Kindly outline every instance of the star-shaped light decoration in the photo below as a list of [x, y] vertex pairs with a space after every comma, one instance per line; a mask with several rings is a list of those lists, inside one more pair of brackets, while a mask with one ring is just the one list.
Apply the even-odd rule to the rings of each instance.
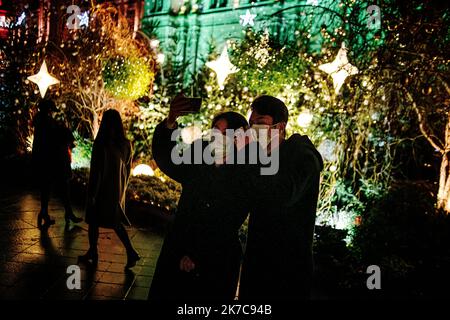
[[90, 12], [86, 11], [81, 14], [82, 15], [77, 15], [77, 17], [80, 21], [79, 22], [79, 27], [83, 26], [88, 27], [89, 23], [89, 13]]
[[225, 45], [222, 52], [219, 58], [215, 60], [206, 63], [206, 66], [213, 70], [216, 74], [217, 80], [218, 86], [219, 84], [221, 91], [224, 87], [224, 83], [227, 77], [231, 74], [235, 73], [240, 70], [230, 62], [228, 54], [228, 48], [226, 44]]
[[38, 85], [40, 93], [43, 99], [49, 86], [56, 84], [58, 84], [60, 81], [48, 73], [47, 66], [45, 60], [44, 61], [39, 72], [33, 76], [29, 76], [27, 79], [34, 83]]
[[248, 25], [250, 26], [254, 26], [254, 20], [257, 15], [256, 14], [252, 14], [251, 15], [250, 10], [246, 10], [246, 11], [245, 15], [240, 15], [241, 25], [244, 27]]
[[334, 61], [330, 63], [324, 64], [319, 66], [319, 69], [327, 73], [332, 77], [335, 93], [338, 94], [340, 89], [342, 86], [345, 80], [348, 76], [354, 75], [358, 73], [358, 69], [352, 65], [348, 61], [347, 54], [347, 50], [343, 42]]

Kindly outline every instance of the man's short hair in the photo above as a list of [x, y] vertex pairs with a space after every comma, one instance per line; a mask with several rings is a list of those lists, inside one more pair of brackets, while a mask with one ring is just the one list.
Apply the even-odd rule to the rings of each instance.
[[286, 106], [283, 101], [272, 96], [266, 95], [261, 95], [254, 100], [251, 106], [252, 111], [256, 111], [258, 114], [271, 116], [273, 119], [273, 124], [283, 122], [287, 123], [289, 114]]

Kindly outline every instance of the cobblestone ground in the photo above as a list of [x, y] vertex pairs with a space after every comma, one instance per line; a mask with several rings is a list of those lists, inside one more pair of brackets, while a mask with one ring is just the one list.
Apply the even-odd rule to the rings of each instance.
[[[36, 226], [40, 206], [38, 193], [33, 192], [12, 190], [3, 186], [0, 190], [0, 299], [10, 299], [109, 300], [141, 300], [146, 299], [162, 243], [162, 237], [147, 226], [135, 226], [127, 229], [134, 245], [142, 258], [131, 271], [125, 272], [126, 255], [123, 247], [113, 230], [100, 229], [99, 250], [99, 262], [97, 268], [80, 264], [81, 274], [81, 289], [68, 290], [67, 280], [70, 275], [66, 272], [69, 265], [77, 265], [77, 257], [85, 253], [88, 248], [87, 224], [81, 223], [67, 227], [64, 220], [64, 209], [57, 199], [50, 200], [49, 213], [57, 221], [47, 232], [39, 230]], [[74, 206], [74, 211], [77, 216], [83, 216], [83, 210]]]

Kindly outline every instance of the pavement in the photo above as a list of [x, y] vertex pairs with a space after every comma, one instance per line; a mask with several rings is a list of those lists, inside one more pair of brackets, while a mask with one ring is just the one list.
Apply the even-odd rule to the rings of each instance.
[[[125, 250], [113, 230], [100, 229], [99, 247], [99, 262], [97, 268], [77, 263], [77, 257], [88, 250], [88, 225], [83, 222], [66, 226], [64, 219], [64, 209], [58, 198], [52, 198], [49, 204], [49, 213], [57, 222], [46, 231], [40, 231], [36, 226], [40, 205], [38, 192], [24, 188], [7, 187], [3, 182], [0, 191], [0, 299], [19, 300], [25, 299], [70, 300], [146, 300], [151, 283], [156, 262], [162, 245], [163, 237], [150, 226], [134, 226], [127, 229], [132, 242], [141, 256], [141, 260], [129, 271], [125, 272], [126, 256]], [[81, 288], [69, 289], [67, 283], [73, 283], [73, 273], [67, 273], [69, 267], [73, 265], [79, 266]], [[82, 208], [74, 206], [74, 213], [78, 216], [85, 216]]]
[[[126, 256], [125, 250], [114, 231], [109, 229], [101, 229], [98, 246], [99, 254], [99, 262], [96, 268], [78, 262], [78, 256], [85, 254], [88, 248], [88, 225], [84, 223], [66, 225], [64, 219], [64, 208], [54, 191], [49, 204], [49, 213], [57, 222], [46, 231], [42, 231], [37, 228], [37, 216], [40, 210], [40, 201], [36, 186], [32, 183], [31, 174], [25, 162], [14, 159], [4, 163], [0, 162], [0, 168], [6, 168], [2, 170], [0, 186], [0, 300], [146, 300], [163, 240], [164, 229], [168, 221], [167, 215], [146, 206], [127, 203], [127, 214], [133, 224], [127, 231], [133, 244], [141, 256], [141, 260], [129, 271], [125, 272]], [[329, 299], [335, 296], [342, 297], [340, 293], [334, 296], [323, 282], [328, 282], [319, 277], [313, 290], [313, 299]], [[68, 284], [74, 275], [68, 272], [73, 266], [80, 267], [80, 289], [69, 289]], [[73, 188], [73, 209], [76, 216], [84, 217], [83, 207], [76, 204], [84, 199], [84, 194], [79, 194]], [[320, 263], [316, 263], [317, 269], [321, 269]], [[322, 270], [323, 275], [330, 273]]]

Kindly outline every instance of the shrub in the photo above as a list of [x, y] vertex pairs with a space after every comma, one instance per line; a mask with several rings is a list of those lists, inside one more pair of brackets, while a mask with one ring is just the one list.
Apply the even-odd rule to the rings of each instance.
[[151, 69], [145, 58], [135, 58], [129, 59], [122, 57], [112, 58], [105, 61], [102, 69], [102, 73], [105, 89], [115, 97], [121, 99], [135, 100], [145, 95], [148, 91], [149, 87], [152, 82], [154, 77], [154, 73]]
[[91, 155], [93, 143], [91, 140], [83, 138], [78, 132], [74, 133], [76, 147], [72, 149], [72, 161], [71, 165], [73, 169], [80, 168], [89, 168], [90, 166]]
[[[397, 296], [411, 295], [418, 296], [436, 294], [439, 290], [446, 291], [444, 283], [450, 283], [450, 278], [447, 274], [450, 263], [450, 217], [436, 210], [433, 204], [435, 188], [432, 184], [423, 182], [406, 182], [395, 183], [381, 200], [375, 203], [363, 213], [361, 224], [355, 230], [353, 245], [351, 249], [360, 260], [362, 265], [367, 266], [373, 264], [380, 265], [388, 292]], [[431, 278], [439, 279], [432, 283]]]
[[161, 179], [162, 176], [159, 177], [155, 176], [137, 176], [135, 177], [131, 177], [127, 192], [127, 198], [130, 199], [150, 204], [161, 208], [171, 212], [175, 210], [181, 193], [181, 186], [177, 183], [167, 177], [164, 177], [164, 183]]
[[[137, 201], [158, 207], [169, 212], [172, 212], [176, 209], [181, 191], [181, 186], [177, 183], [169, 178], [158, 174], [158, 176], [131, 176], [127, 190], [127, 200], [132, 200]], [[75, 170], [74, 169], [73, 180], [79, 189], [81, 193], [85, 195], [89, 177], [89, 169], [85, 168], [80, 168]]]

